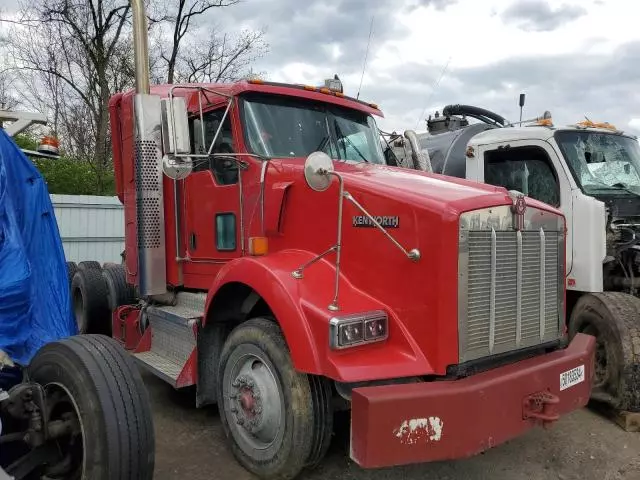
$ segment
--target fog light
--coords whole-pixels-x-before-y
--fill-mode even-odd
[[[373,311],[332,318],[330,322],[330,347],[333,349],[341,349],[385,340],[388,336],[388,319],[386,313],[382,311]]]

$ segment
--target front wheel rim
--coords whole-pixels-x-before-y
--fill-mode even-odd
[[[280,383],[264,353],[252,345],[241,345],[231,356],[224,372],[223,394],[225,415],[231,432],[236,442],[245,453],[251,457],[267,458],[272,456],[270,452],[277,451],[284,435],[284,421],[285,417],[284,398]]]

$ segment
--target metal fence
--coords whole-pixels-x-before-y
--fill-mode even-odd
[[[78,262],[88,260],[94,260],[101,263],[108,262],[121,263],[121,254],[124,249],[124,209],[118,198],[114,197],[52,194],[51,197],[67,261]]]

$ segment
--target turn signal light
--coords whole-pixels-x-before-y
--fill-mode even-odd
[[[268,254],[268,241],[267,237],[249,237],[249,254],[253,256],[262,256]]]
[[[330,347],[333,349],[342,349],[370,343],[385,341],[388,337],[388,319],[387,314],[383,311],[372,311],[345,316],[332,318],[330,322]]]

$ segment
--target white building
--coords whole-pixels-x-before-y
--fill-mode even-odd
[[[77,263],[86,260],[94,260],[101,263],[108,262],[121,263],[121,254],[124,249],[124,208],[117,197],[51,194],[51,197],[67,261],[73,261]]]

